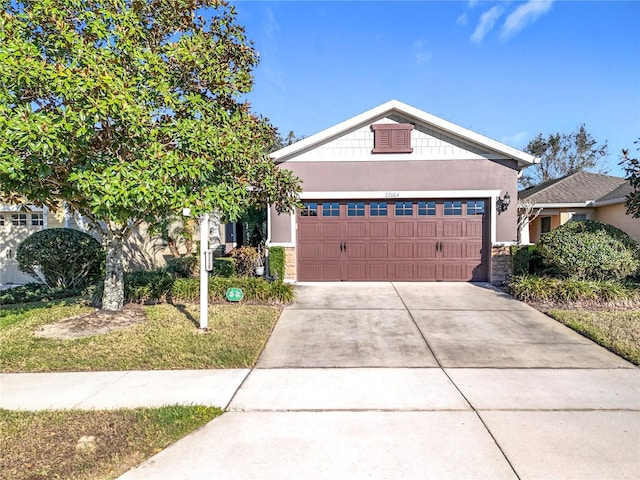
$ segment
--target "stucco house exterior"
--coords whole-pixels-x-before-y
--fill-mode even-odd
[[[517,242],[517,179],[520,171],[536,162],[533,156],[398,101],[393,100],[272,153],[275,162],[302,179],[304,207],[291,215],[279,215],[271,208],[268,217],[268,246],[281,246],[286,249],[286,281],[488,281],[499,283],[505,279],[509,268],[509,247]],[[505,197],[514,196],[514,203],[508,209]]]
[[[554,179],[520,191],[519,198],[521,202],[530,201],[537,217],[526,225],[521,239],[522,243],[536,243],[541,235],[569,221],[594,220],[610,224],[624,231],[640,242],[640,219],[634,218],[626,214],[626,197],[632,190],[630,182],[621,177],[587,172],[578,172],[558,179]]]

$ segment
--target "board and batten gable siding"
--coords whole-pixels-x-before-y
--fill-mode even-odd
[[[394,115],[390,115],[363,125],[327,142],[308,149],[287,162],[316,161],[342,161],[346,159],[364,161],[385,161],[418,159],[423,160],[462,159],[507,159],[502,155],[491,152],[439,131],[406,118]],[[414,152],[405,154],[372,154],[374,138],[374,133],[371,128],[372,123],[378,124],[389,123],[413,123],[415,127],[411,133],[411,144]]]

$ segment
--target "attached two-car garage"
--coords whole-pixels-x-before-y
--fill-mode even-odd
[[[486,233],[487,199],[406,200],[307,201],[297,214],[297,276],[299,281],[485,281],[487,277],[488,241]]]

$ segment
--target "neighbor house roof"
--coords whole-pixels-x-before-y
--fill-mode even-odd
[[[439,130],[470,143],[486,148],[517,161],[519,168],[524,168],[538,162],[539,159],[532,155],[472,131],[396,100],[392,100],[374,108],[288,146],[287,146],[270,154],[277,163],[285,161],[301,152],[305,151],[339,136],[346,132],[389,115],[396,114]]]
[[[570,207],[591,206],[601,202],[618,203],[625,200],[625,196],[632,190],[625,178],[581,171],[560,178],[547,181],[536,186],[525,189],[519,192],[519,201],[530,200],[538,207]],[[625,185],[628,184],[628,191]]]

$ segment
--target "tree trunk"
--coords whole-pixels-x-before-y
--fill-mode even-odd
[[[124,298],[124,277],[123,248],[124,238],[121,233],[114,233],[109,231],[107,234],[106,251],[106,267],[103,296],[103,309],[110,311],[119,311],[123,308]]]

